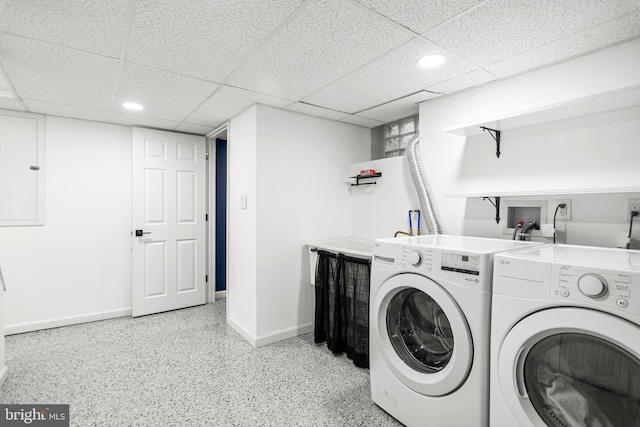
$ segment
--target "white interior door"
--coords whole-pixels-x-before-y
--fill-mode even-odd
[[[132,271],[132,316],[139,316],[202,304],[206,303],[206,200],[206,156],[205,137],[138,128],[133,128],[132,180],[133,184],[132,217]]]

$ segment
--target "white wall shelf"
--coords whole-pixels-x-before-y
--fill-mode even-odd
[[[483,127],[495,130],[502,131],[536,125],[593,114],[616,110],[640,105],[640,86],[622,89],[551,105],[535,109],[523,111],[487,119],[479,122],[467,123],[444,128],[445,132],[469,137],[479,135],[484,132]]]
[[[376,179],[382,176],[382,172],[377,172],[377,173],[366,175],[358,175],[349,177],[349,179],[354,179],[357,181],[354,183],[350,183],[350,186],[355,187],[355,186],[370,185],[374,185],[378,182],[374,181],[368,182],[360,182],[361,180]]]
[[[613,188],[576,189],[546,190],[526,190],[522,191],[518,190],[510,191],[487,191],[479,192],[457,193],[445,193],[444,196],[447,197],[468,198],[475,197],[504,197],[527,196],[580,195],[578,194],[601,194],[624,193],[636,193],[640,192],[640,187],[617,187]]]

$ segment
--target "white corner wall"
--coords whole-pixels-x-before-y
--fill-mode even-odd
[[[5,333],[10,334],[130,314],[131,302],[131,262],[130,258],[131,202],[131,127],[46,116],[45,139],[46,210],[44,226],[12,227],[0,227],[0,258],[7,287],[4,308]]]
[[[308,273],[301,270],[302,260],[308,256],[304,244],[315,240],[352,236],[351,220],[352,216],[351,195],[345,182],[351,164],[368,159],[370,155],[370,130],[345,123],[312,117],[265,106],[258,106],[258,234],[258,308],[258,339],[265,343],[311,331],[314,314],[312,292],[314,288],[308,284]]]
[[[637,109],[601,115],[596,118],[578,118],[552,124],[519,129],[502,134],[502,153],[499,159],[495,155],[495,143],[488,134],[470,138],[444,132],[444,128],[543,107],[603,93],[640,85],[640,40],[635,40],[522,75],[426,102],[420,105],[420,147],[427,177],[433,191],[436,208],[445,233],[464,234],[466,198],[460,197],[445,197],[445,195],[486,190],[489,196],[491,191],[539,190],[556,192],[565,189],[588,189],[590,185],[598,186],[598,176],[607,180],[607,186],[640,187],[640,169],[634,159],[640,158],[640,147],[637,143],[638,126]]]
[[[308,282],[309,265],[305,244],[317,240],[352,236],[352,200],[346,181],[352,164],[366,160],[370,155],[370,130],[362,127],[299,114],[261,105],[258,105],[230,121],[229,150],[229,238],[228,316],[231,325],[242,326],[245,337],[256,346],[262,345],[313,330],[313,288]],[[239,210],[241,194],[248,194],[247,211]]]
[[[257,224],[257,205],[256,201],[257,187],[257,106],[253,107],[230,120],[228,139],[228,161],[227,254],[227,291],[226,295],[228,323],[252,343],[257,335],[256,309],[257,305],[257,238],[256,234]],[[241,196],[247,196],[247,209],[241,209]]]

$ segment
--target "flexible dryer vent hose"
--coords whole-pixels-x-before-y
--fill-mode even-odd
[[[422,212],[423,212],[427,229],[429,234],[442,234],[441,227],[436,217],[432,202],[429,193],[428,187],[418,149],[419,141],[419,137],[417,136],[406,145],[405,156],[408,162],[412,179],[417,192]]]

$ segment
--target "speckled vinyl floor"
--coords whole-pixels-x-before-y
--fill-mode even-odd
[[[400,426],[395,420],[375,405],[370,398],[369,371],[355,367],[346,356],[334,356],[323,346],[314,345],[311,333],[255,349],[225,323],[225,299],[207,305],[133,319],[128,317],[10,336],[6,337],[6,351],[9,376],[2,389],[0,403],[39,404],[70,404],[71,426]]]

